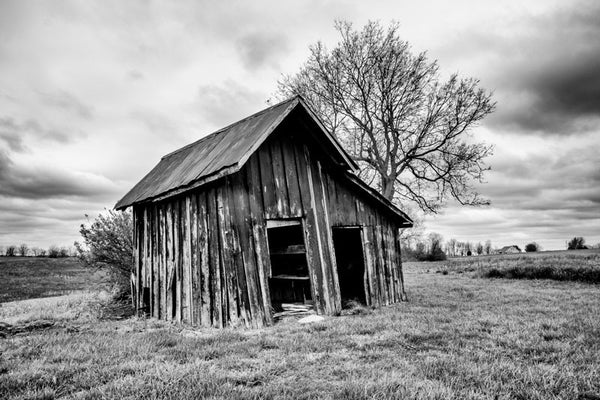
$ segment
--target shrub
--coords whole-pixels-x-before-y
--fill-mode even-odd
[[[100,214],[89,226],[82,224],[80,230],[84,243],[75,242],[77,256],[84,265],[108,270],[124,294],[129,292],[129,285],[133,264],[133,240],[132,235],[133,231],[132,216],[130,212],[119,212],[110,210],[104,215]]]
[[[536,252],[540,250],[540,245],[535,242],[530,242],[532,243],[528,243],[525,247],[525,251],[528,252]]]
[[[585,243],[585,239],[582,237],[574,237],[574,238],[570,240],[567,244],[567,249],[570,250],[580,249],[584,249],[586,248]]]
[[[18,252],[20,256],[24,257],[28,255],[29,248],[27,244],[21,244],[18,248]]]
[[[58,246],[54,245],[51,245],[48,250],[48,257],[51,258],[56,258],[61,257],[61,250]]]
[[[17,247],[18,246],[12,245],[8,245],[6,249],[5,255],[9,257],[12,257],[16,255]]]

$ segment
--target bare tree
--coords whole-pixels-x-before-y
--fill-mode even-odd
[[[487,240],[485,243],[484,248],[485,254],[489,255],[492,254],[492,244],[490,240]]]
[[[14,245],[10,245],[6,247],[5,255],[9,257],[12,257],[16,255],[17,248],[18,247]]]
[[[458,242],[456,239],[452,238],[446,243],[446,253],[448,256],[453,257],[457,255],[457,252]]]
[[[29,248],[27,244],[20,244],[18,248],[18,254],[22,257],[23,257],[27,256],[29,249]]]
[[[570,250],[580,249],[584,249],[586,248],[585,243],[585,239],[582,237],[574,237],[574,238],[567,242],[567,249]]]
[[[484,252],[484,247],[482,243],[480,242],[478,242],[476,246],[476,251],[478,255],[482,255]]]
[[[467,135],[471,128],[493,111],[495,106],[490,93],[478,88],[479,82],[474,79],[461,79],[455,74],[445,81],[441,80],[437,61],[429,62],[425,53],[413,54],[408,43],[400,39],[397,22],[385,29],[377,22],[370,22],[360,31],[355,31],[349,22],[336,22],[336,28],[341,36],[340,42],[330,51],[320,42],[310,47],[309,59],[296,75],[284,77],[279,83],[279,96],[285,97],[298,93],[319,113],[326,127],[334,133],[361,168],[361,177],[378,189],[388,199],[401,203],[413,203],[426,212],[437,212],[450,196],[462,204],[475,205],[490,204],[472,188],[472,180],[482,181],[484,173],[488,169],[483,160],[492,153],[492,146],[467,140]]]

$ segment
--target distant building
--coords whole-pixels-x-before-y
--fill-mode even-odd
[[[497,253],[500,254],[509,254],[520,253],[523,251],[516,245],[513,245],[509,246],[504,246],[503,248],[499,249]]]

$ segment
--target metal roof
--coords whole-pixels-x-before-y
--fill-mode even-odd
[[[343,149],[339,143],[324,127],[318,118],[299,95],[252,115],[164,156],[157,165],[120,200],[115,205],[115,209],[122,209],[137,203],[167,198],[200,186],[240,170],[249,158],[292,111],[297,107],[309,117],[318,127],[326,144],[334,151],[328,153],[346,170],[356,170],[358,166]],[[357,188],[362,190],[391,210],[395,214],[404,218],[412,225],[410,218],[378,193],[352,174],[347,172],[347,177]]]
[[[241,120],[163,157],[158,164],[115,205],[115,209],[123,209],[133,204],[154,199],[169,197],[238,171],[249,158],[293,109],[299,106],[317,123],[336,152],[337,158],[350,169],[358,168],[333,136],[326,131],[313,113],[298,95]]]

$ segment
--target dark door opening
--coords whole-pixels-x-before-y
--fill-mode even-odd
[[[365,270],[360,227],[332,227],[333,237],[333,241],[337,266],[341,297],[343,307],[347,307],[351,301],[356,301],[366,305],[365,289],[364,286],[364,274]]]
[[[271,272],[269,280],[272,306],[275,312],[280,312],[286,308],[286,304],[293,303],[312,304],[311,288],[307,261],[303,227],[300,220],[268,220],[267,225],[267,233],[271,267]]]

